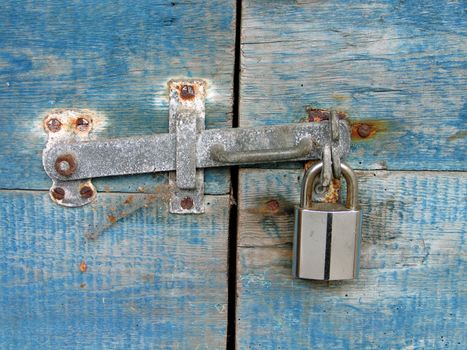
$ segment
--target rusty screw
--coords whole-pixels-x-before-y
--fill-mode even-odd
[[[189,100],[194,98],[195,96],[195,94],[193,86],[189,85],[183,85],[181,88],[180,92],[180,96],[182,99]]]
[[[71,154],[67,154],[59,156],[56,160],[54,167],[58,174],[65,176],[69,176],[75,172],[77,165],[76,167],[76,162],[74,158]]]
[[[51,193],[54,199],[59,200],[63,200],[65,195],[65,193],[64,189],[59,187],[56,187],[52,189]]]
[[[46,124],[49,131],[54,132],[56,132],[60,131],[62,123],[61,125],[61,123],[58,119],[54,118],[52,118],[48,120]]]
[[[276,212],[280,209],[280,205],[278,201],[274,199],[270,199],[272,200],[267,201],[266,206],[267,204],[268,209],[272,212]]]
[[[187,197],[183,199],[182,199],[180,204],[183,209],[188,210],[193,208],[193,199],[191,197]]]
[[[80,196],[84,199],[90,198],[92,197],[94,193],[93,189],[89,186],[83,186],[80,190]]]
[[[365,138],[369,136],[371,132],[371,128],[369,125],[365,124],[362,124],[358,126],[357,132],[360,137]]]
[[[76,129],[77,127],[78,131],[83,132],[87,131],[89,128],[90,124],[89,120],[81,117],[76,120]]]

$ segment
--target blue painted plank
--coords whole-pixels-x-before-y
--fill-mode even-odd
[[[42,168],[41,153],[46,140],[41,121],[52,108],[87,108],[99,113],[100,126],[95,133],[96,137],[115,137],[168,132],[168,92],[166,84],[171,78],[190,77],[206,79],[208,83],[208,94],[206,104],[207,128],[231,126],[235,23],[235,0],[218,0],[206,2],[190,1],[76,1],[51,0],[46,2],[14,1],[2,1],[0,15],[0,109],[0,137],[3,141],[0,151],[0,189],[46,189],[51,185]],[[98,181],[97,185],[102,191],[106,186],[113,191],[137,191],[138,187],[154,187],[166,178],[155,180],[149,175],[132,178],[124,177],[106,181]],[[229,189],[229,172],[224,169],[207,173],[206,193],[227,193]]]
[[[465,237],[467,218],[465,199],[467,195],[467,174],[457,172],[358,172],[360,201],[363,212],[363,235],[360,278],[352,281],[316,282],[292,278],[293,207],[299,203],[300,170],[282,170],[248,169],[241,171],[241,182],[239,190],[239,226],[237,275],[237,347],[243,349],[463,349],[467,341],[466,330],[467,301],[465,271]]]
[[[0,191],[0,348],[6,349],[220,349],[225,347],[227,307],[227,248],[229,208],[229,196],[207,196],[207,209],[205,215],[185,216],[169,215],[163,189],[158,196],[146,195],[102,194],[98,204],[79,209],[68,209],[55,205],[44,191]],[[86,239],[86,234],[100,233],[94,240]]]
[[[334,107],[346,112],[354,124],[367,123],[373,130],[372,136],[363,139],[356,134],[349,162],[358,169],[421,170],[467,170],[465,146],[467,134],[466,73],[467,40],[465,3],[461,1],[397,1],[370,2],[361,0],[305,1],[290,2],[278,0],[244,1],[242,13],[242,42],[240,120],[240,126],[291,123],[308,118],[306,107],[325,108]]]

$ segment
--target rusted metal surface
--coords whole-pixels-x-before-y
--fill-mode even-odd
[[[183,199],[182,199],[180,203],[180,205],[183,209],[188,210],[193,208],[193,203],[194,205],[193,199],[191,197],[187,197]]]
[[[92,127],[91,122],[93,121],[89,118],[85,117],[80,117],[76,119],[76,123],[75,126],[78,131],[83,132],[87,132]]]
[[[171,213],[186,214],[190,213],[195,214],[204,213],[204,170],[197,169],[198,137],[205,129],[205,107],[206,83],[201,80],[189,80],[185,81],[171,81],[168,83],[169,89],[169,130],[175,137],[175,172],[170,173],[169,178],[169,183],[171,190],[170,209]]]
[[[63,188],[59,187],[56,187],[51,190],[51,195],[54,199],[58,200],[62,200],[65,196],[65,190]]]
[[[89,186],[83,186],[80,190],[80,196],[83,198],[91,198],[93,195],[94,194],[94,190]]]
[[[388,123],[386,121],[378,120],[365,120],[361,121],[351,121],[351,135],[353,141],[363,141],[372,139],[380,133],[386,131],[388,127]]]
[[[47,130],[49,130],[51,132],[56,132],[60,131],[61,127],[62,126],[60,121],[58,119],[54,118],[49,118],[45,123]]]
[[[178,88],[180,98],[183,100],[191,100],[195,98],[195,89],[194,85],[195,85],[198,83],[196,82],[192,83],[185,83],[187,84],[182,83]]]
[[[325,120],[329,120],[331,117],[331,109],[325,109],[313,107],[308,107],[307,109],[308,117],[308,121],[311,122],[319,122]],[[348,118],[347,117],[347,113],[343,111],[336,110],[335,112],[337,117],[339,120]]]

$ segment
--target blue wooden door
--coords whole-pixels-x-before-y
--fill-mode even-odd
[[[63,108],[88,109],[96,113],[94,133],[95,138],[141,135],[168,131],[167,80],[180,77],[198,77],[208,80],[210,92],[206,102],[207,128],[231,126],[235,25],[235,2],[230,0],[210,1],[72,1],[53,0],[40,2],[22,1],[2,1],[0,5],[0,132],[2,144],[0,153],[0,349],[220,349],[225,347],[227,322],[227,254],[230,182],[227,169],[206,172],[206,215],[180,216],[169,214],[167,205],[168,181],[166,174],[102,179],[95,182],[100,193],[98,201],[88,207],[69,209],[58,206],[51,201],[48,194],[50,182],[42,168],[41,153],[47,138],[41,122],[51,110]],[[86,239],[88,233],[98,233],[95,240]]]
[[[466,341],[465,241],[466,213],[465,5],[460,1],[285,1],[281,0],[149,1],[6,1],[0,3],[0,284],[0,349],[218,349],[227,348],[248,349],[464,349]],[[49,199],[50,180],[43,171],[40,155],[47,138],[42,121],[50,111],[63,108],[87,109],[96,114],[94,138],[120,137],[168,132],[167,80],[188,77],[207,79],[206,128],[265,125],[314,121],[334,107],[352,123],[353,146],[349,162],[359,175],[360,201],[364,214],[361,273],[356,281],[320,283],[291,278],[293,208],[297,203],[303,163],[233,169],[207,170],[205,174],[206,213],[202,215],[171,215],[168,209],[168,179],[166,174],[107,178],[94,181],[100,193],[99,200],[83,208],[65,209]]]
[[[353,125],[353,143],[349,164],[358,171],[363,219],[363,236],[360,278],[354,281],[321,283],[297,280],[291,277],[291,247],[293,228],[293,208],[299,201],[299,180],[304,168],[289,169],[241,169],[239,178],[238,212],[237,347],[244,349],[466,349],[465,231],[467,186],[465,153],[466,137],[466,32],[465,1],[360,1],[356,0],[304,1],[243,1],[242,16],[240,126],[288,123],[317,119],[321,109],[337,108]]]

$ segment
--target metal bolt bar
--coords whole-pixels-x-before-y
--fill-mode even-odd
[[[64,181],[111,176],[176,170],[176,134],[169,133],[146,136],[107,140],[66,143],[54,143],[44,150],[43,158],[44,168],[50,177]],[[267,162],[317,159],[321,158],[323,147],[330,142],[330,127],[327,121],[315,123],[307,123],[249,128],[225,129],[212,129],[197,134],[196,148],[197,152],[196,168],[218,167],[226,165],[225,161],[217,160],[211,155],[216,154],[217,145],[212,153],[212,146],[221,144],[225,152],[248,154],[248,159],[240,159],[238,164],[250,163],[256,155],[248,152],[260,150],[268,151],[266,159],[256,159],[255,163]],[[334,142],[336,155],[341,158],[348,154],[350,147],[350,134],[347,122],[339,120],[340,136],[339,141]],[[66,155],[72,154],[80,166],[75,168],[73,173],[69,175],[61,174],[54,166],[57,160]],[[307,154],[296,155],[292,152],[288,154],[291,158],[286,158],[282,152],[295,146],[301,140],[306,138],[313,140],[313,146]],[[282,150],[278,152],[269,150]]]

